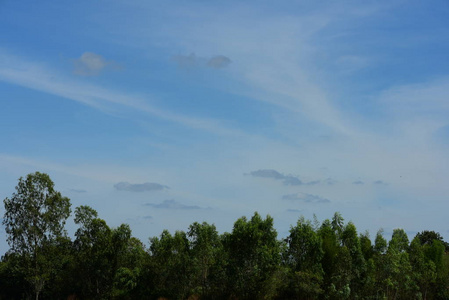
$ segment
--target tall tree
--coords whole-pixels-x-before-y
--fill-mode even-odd
[[[293,296],[298,299],[310,299],[317,298],[322,292],[321,285],[323,278],[323,271],[321,261],[323,254],[321,238],[312,226],[311,222],[301,217],[295,227],[290,228],[290,235],[286,238],[287,248],[284,255],[284,260],[288,267],[288,277],[289,281],[288,290],[292,295],[287,296]]]
[[[11,251],[20,254],[22,258],[22,267],[27,270],[27,280],[34,286],[35,298],[38,299],[52,268],[52,259],[45,255],[44,248],[60,237],[65,235],[64,225],[71,212],[69,198],[63,196],[54,189],[54,184],[48,174],[37,172],[28,175],[25,179],[21,177],[11,198],[4,198],[5,212],[4,217],[2,222],[8,235],[7,240],[11,248]]]
[[[188,237],[184,231],[176,231],[173,236],[165,229],[159,238],[155,237],[150,239],[151,268],[153,282],[148,283],[153,285],[153,296],[158,297],[166,297],[174,299],[185,299],[191,293],[192,283],[192,267],[190,252],[190,247]]]
[[[223,263],[223,248],[220,237],[216,229],[215,225],[204,222],[202,224],[195,222],[189,226],[188,236],[190,241],[191,252],[191,259],[194,288],[194,293],[200,296],[206,297],[211,297],[220,293],[222,289],[220,289],[220,282],[224,282],[223,278],[225,277]]]
[[[248,221],[245,217],[238,219],[234,224],[232,233],[226,236],[225,245],[229,255],[229,268],[228,266],[229,278],[233,294],[240,299],[268,299],[276,294],[277,286],[279,282],[278,271],[281,259],[281,245],[277,238],[277,233],[273,226],[273,220],[269,215],[264,219],[256,212],[252,218]]]
[[[83,298],[94,299],[100,299],[107,298],[112,286],[113,282],[115,262],[113,259],[112,249],[111,230],[104,220],[100,219],[96,211],[88,206],[80,206],[75,209],[75,223],[80,226],[75,233],[74,247],[76,251],[76,269],[75,273],[77,276],[77,294]]]
[[[397,299],[410,299],[415,298],[419,288],[413,278],[413,272],[409,257],[409,241],[407,235],[403,229],[394,229],[393,232],[384,261],[385,267],[387,271],[387,275],[384,281],[386,288],[386,293],[387,297]]]

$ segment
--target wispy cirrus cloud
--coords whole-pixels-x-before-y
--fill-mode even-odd
[[[149,182],[138,184],[132,184],[128,182],[120,182],[116,184],[114,184],[114,188],[117,190],[122,191],[137,192],[154,191],[160,191],[165,189],[169,189],[169,187],[168,186],[157,183],[153,183]]]
[[[219,120],[213,119],[192,117],[167,111],[156,107],[150,104],[152,98],[140,96],[131,95],[115,90],[105,88],[78,80],[71,79],[41,63],[32,62],[11,54],[0,48],[0,81],[2,81],[40,91],[82,103],[108,113],[121,111],[126,108],[145,113],[167,121],[174,122],[193,129],[197,129],[220,135],[243,135],[242,131],[235,129],[228,128],[222,124]]]

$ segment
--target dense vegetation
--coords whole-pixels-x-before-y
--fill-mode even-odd
[[[56,192],[48,175],[36,172],[20,179],[13,197],[4,199],[5,211],[3,221],[8,237],[10,248],[0,263],[0,299],[75,299],[157,299],[161,297],[172,299],[449,299],[449,261],[446,252],[449,247],[438,233],[431,231],[422,231],[410,242],[404,230],[395,229],[388,243],[379,230],[373,243],[367,233],[359,234],[353,222],[346,223],[339,213],[319,224],[302,218],[291,228],[287,238],[279,240],[271,217],[262,218],[257,212],[249,219],[242,217],[236,221],[231,233],[219,234],[214,225],[194,222],[186,231],[169,232],[164,230],[161,235],[150,239],[150,245],[147,250],[143,243],[131,235],[130,227],[125,224],[111,229],[92,208],[85,206],[74,208],[75,222],[79,225],[73,241],[65,234],[64,225],[71,212],[69,199]]]

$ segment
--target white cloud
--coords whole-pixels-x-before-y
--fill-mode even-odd
[[[81,57],[73,61],[74,65],[74,73],[78,75],[87,76],[91,76],[98,75],[102,71],[108,66],[113,63],[105,60],[101,55],[90,52],[86,52],[81,55]]]

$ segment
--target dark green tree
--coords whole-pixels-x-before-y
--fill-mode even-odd
[[[228,278],[231,288],[233,296],[242,299],[266,299],[275,296],[280,282],[279,272],[279,267],[281,259],[281,244],[277,239],[277,233],[273,226],[273,220],[269,215],[264,219],[256,212],[253,217],[248,221],[245,216],[237,220],[234,224],[232,233],[226,236],[225,243],[225,247],[229,255]]]
[[[348,249],[351,259],[350,279],[351,281],[350,285],[351,287],[351,297],[356,297],[361,294],[364,283],[366,278],[366,262],[362,252],[361,243],[357,233],[357,230],[355,226],[352,222],[349,222],[344,228],[341,235],[342,245]]]
[[[204,298],[216,296],[224,292],[222,283],[225,281],[225,272],[223,256],[223,249],[222,242],[215,226],[204,222],[201,224],[196,222],[189,226],[188,234],[191,250],[192,276],[194,288],[194,294]]]
[[[77,295],[83,298],[92,299],[103,299],[108,298],[113,282],[115,262],[112,251],[111,230],[104,220],[100,219],[96,211],[88,206],[80,206],[75,209],[75,223],[80,225],[75,234],[76,238],[74,242],[76,266],[77,288]]]
[[[173,236],[165,229],[159,237],[154,237],[150,239],[150,246],[149,250],[151,255],[150,274],[149,278],[152,282],[147,283],[154,287],[152,293],[155,298],[162,297],[166,297],[174,299],[186,299],[192,292],[194,278],[192,270],[193,267],[191,259],[189,239],[184,231],[176,231]]]
[[[446,252],[449,251],[449,243],[445,242],[442,237],[438,232],[425,230],[425,231],[420,232],[414,237],[418,238],[422,246],[423,245],[431,245],[435,239],[439,241],[445,246],[445,250]]]
[[[420,237],[416,237],[411,241],[409,252],[410,262],[412,266],[413,273],[413,277],[420,291],[420,293],[423,299],[433,299],[434,293],[433,288],[436,280],[437,274],[435,264],[434,262],[426,258],[423,247],[419,238]]]
[[[387,252],[385,256],[384,265],[385,266],[387,275],[384,280],[386,294],[388,298],[397,299],[411,299],[416,297],[419,289],[414,280],[412,267],[409,256],[409,241],[407,235],[403,229],[394,229],[391,240],[390,240]]]
[[[35,298],[38,299],[41,292],[52,271],[55,260],[45,253],[45,248],[50,246],[56,239],[65,235],[64,225],[71,212],[69,198],[63,196],[54,189],[54,183],[47,174],[36,172],[28,175],[25,179],[21,177],[16,187],[16,191],[11,198],[4,199],[5,211],[3,222],[7,235],[7,240],[11,248],[10,252],[17,253],[21,258],[21,267],[26,275],[26,280],[28,280],[34,288]]]
[[[323,291],[321,288],[323,277],[323,271],[321,261],[323,256],[322,243],[321,238],[314,229],[312,223],[301,216],[295,227],[290,228],[290,234],[286,239],[287,247],[283,259],[288,268],[288,283],[287,290],[284,294],[289,297],[300,299],[316,299]]]

